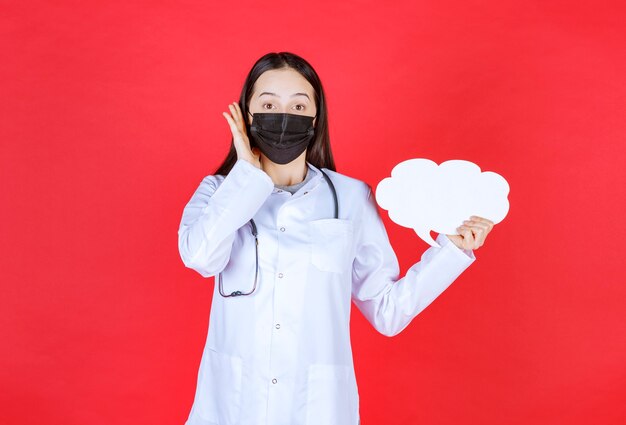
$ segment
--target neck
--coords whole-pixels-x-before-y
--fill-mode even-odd
[[[261,153],[261,167],[271,178],[275,185],[291,185],[299,183],[305,179],[307,172],[306,155],[306,151],[297,158],[286,164],[278,164],[271,161]]]

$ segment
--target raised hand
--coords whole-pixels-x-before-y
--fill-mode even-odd
[[[233,102],[228,105],[230,113],[222,112],[228,123],[233,137],[233,141],[237,154],[238,158],[242,158],[250,162],[257,167],[261,169],[260,160],[260,153],[257,147],[251,148],[249,140],[246,133],[246,128],[244,118],[239,106],[238,102]]]

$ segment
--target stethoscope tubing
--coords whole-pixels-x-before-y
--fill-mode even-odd
[[[253,219],[249,220],[251,227],[251,232],[255,239],[255,262],[256,260],[254,285],[251,291],[246,293],[239,291],[234,291],[230,294],[223,293],[221,271],[218,275],[218,287],[220,295],[224,297],[232,297],[252,294],[256,288],[259,269],[258,262],[258,234],[256,225]],[[335,187],[330,178],[323,170],[320,170],[328,183],[332,193],[334,202],[334,218],[338,219],[338,199]]]

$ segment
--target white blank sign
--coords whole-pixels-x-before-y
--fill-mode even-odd
[[[473,215],[489,219],[495,223],[502,221],[509,211],[509,202],[507,198],[510,189],[506,180],[498,174],[490,171],[482,172],[479,166],[469,161],[461,160],[451,160],[443,162],[439,165],[429,159],[416,158],[401,162],[392,169],[391,176],[379,181],[375,191],[376,201],[380,207],[388,211],[391,220],[402,226],[414,229],[419,237],[432,246],[439,246],[430,235],[430,230],[446,234],[458,234],[456,228]]]

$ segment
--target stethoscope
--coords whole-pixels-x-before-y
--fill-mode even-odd
[[[252,234],[255,239],[255,246],[256,268],[255,274],[254,285],[251,291],[246,293],[241,291],[234,291],[230,294],[224,294],[222,288],[222,280],[221,271],[218,275],[218,281],[219,293],[224,297],[232,297],[252,294],[255,290],[257,285],[257,279],[259,270],[258,257],[258,236],[256,225],[253,219],[250,219],[251,229]],[[335,207],[334,212],[334,218],[337,219],[338,217],[338,202],[336,190],[330,178],[324,171],[320,169],[324,177],[328,183],[331,189],[333,197]]]

